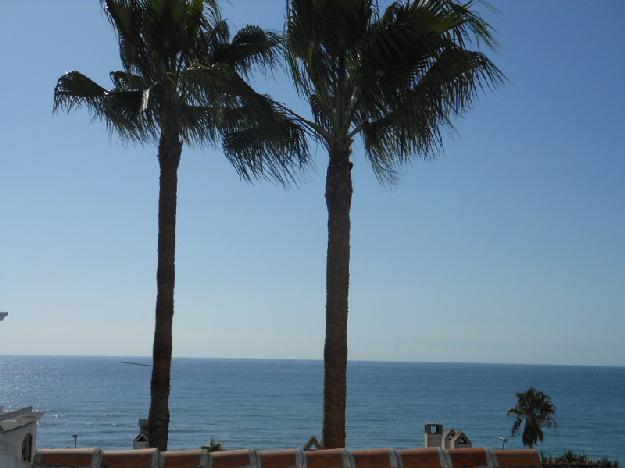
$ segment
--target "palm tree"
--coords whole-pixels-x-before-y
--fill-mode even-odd
[[[149,441],[151,446],[166,451],[168,442],[170,377],[172,349],[172,322],[174,309],[175,257],[175,234],[178,170],[183,144],[200,144],[222,140],[225,154],[242,178],[248,180],[258,177],[272,178],[284,183],[292,180],[296,167],[305,163],[308,153],[304,134],[270,99],[254,92],[244,79],[254,66],[271,67],[279,56],[280,37],[253,26],[245,27],[231,38],[227,24],[220,17],[216,0],[103,0],[104,9],[116,32],[123,70],[110,73],[114,87],[108,91],[81,73],[73,71],[61,76],[54,92],[54,108],[68,111],[80,106],[88,108],[94,117],[104,120],[110,130],[129,140],[139,142],[158,142],[158,161],[160,169],[157,287],[149,420]],[[250,133],[263,136],[261,144],[249,145],[245,137]]]
[[[538,441],[542,442],[544,438],[543,427],[555,429],[558,427],[555,419],[556,407],[549,396],[541,391],[536,390],[533,386],[526,391],[517,393],[517,404],[507,412],[508,416],[514,416],[515,418],[511,431],[511,436],[514,437],[520,430],[524,420],[525,424],[522,435],[522,444],[532,449]]]
[[[385,183],[396,182],[399,168],[415,157],[434,157],[441,148],[443,129],[451,127],[451,119],[467,111],[483,89],[497,87],[503,80],[502,72],[481,52],[469,48],[483,43],[489,49],[495,45],[490,26],[472,9],[472,2],[459,4],[451,0],[412,0],[392,2],[381,15],[376,0],[288,0],[285,25],[286,55],[293,80],[300,95],[308,101],[312,116],[311,120],[292,113],[294,119],[305,126],[312,136],[324,146],[329,155],[325,191],[328,220],[326,279],[326,332],[324,352],[324,393],[323,444],[325,448],[345,447],[345,433],[348,298],[350,247],[350,212],[352,197],[352,147],[355,138],[360,135],[366,157],[379,181]]]

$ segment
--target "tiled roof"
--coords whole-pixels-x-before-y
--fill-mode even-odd
[[[49,468],[222,468],[538,468],[542,466],[536,450],[516,450],[492,451],[482,448],[477,448],[442,450],[434,448],[400,450],[386,449],[352,450],[337,449],[331,450],[305,451],[295,449],[271,451],[239,450],[208,453],[202,450],[172,451],[160,453],[155,449],[124,451],[102,451],[98,449],[42,449],[37,451],[33,466]]]

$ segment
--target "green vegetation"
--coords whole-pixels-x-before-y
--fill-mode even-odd
[[[222,442],[218,440],[211,436],[210,440],[208,444],[201,447],[204,450],[211,452],[221,451],[224,450]]]
[[[576,453],[570,450],[569,450],[559,457],[555,457],[541,453],[541,458],[543,465],[574,465],[591,466],[599,468],[618,468],[620,463],[616,460],[609,460],[606,456],[598,460],[594,460],[590,458],[584,453]]]
[[[158,143],[158,160],[160,168],[157,287],[149,427],[149,445],[166,451],[168,445],[169,405],[175,272],[175,237],[178,173],[183,144],[199,144],[222,141],[225,154],[243,179],[266,177],[285,183],[292,179],[294,169],[306,162],[308,155],[304,133],[267,97],[257,94],[244,80],[256,65],[262,69],[275,65],[281,38],[256,26],[247,26],[231,38],[228,26],[220,17],[216,0],[104,0],[105,13],[116,31],[123,70],[110,72],[113,88],[107,90],[75,70],[60,77],[54,92],[54,108],[68,111],[80,106],[87,107],[94,117],[105,121],[109,129],[125,139],[142,143]],[[262,144],[248,146],[246,137],[251,132],[262,137]]]
[[[496,87],[503,81],[503,74],[483,53],[470,49],[481,44],[489,48],[495,45],[490,26],[473,10],[471,2],[462,4],[449,0],[430,0],[394,2],[381,13],[375,0],[288,0],[285,33],[287,60],[297,91],[310,105],[312,119],[292,114],[328,152],[328,163],[325,192],[328,215],[328,230],[326,284],[326,319],[323,436],[323,448],[345,447],[345,431],[347,334],[352,186],[352,146],[356,137],[360,136],[366,157],[378,179],[385,184],[395,182],[402,167],[412,159],[434,157],[442,147],[442,130],[452,127],[452,119],[465,113],[483,90]]]
[[[517,404],[507,412],[508,416],[514,416],[515,418],[511,431],[512,438],[519,432],[524,421],[525,423],[522,435],[522,441],[523,445],[533,449],[537,442],[542,442],[544,438],[543,427],[554,429],[558,427],[555,419],[556,407],[547,394],[530,387],[527,391],[517,393]]]

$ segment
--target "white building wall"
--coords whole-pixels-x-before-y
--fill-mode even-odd
[[[36,446],[36,422],[35,422],[4,432],[0,430],[0,468],[30,468],[30,464],[22,459],[22,443],[26,434],[30,433],[33,437],[33,453]]]

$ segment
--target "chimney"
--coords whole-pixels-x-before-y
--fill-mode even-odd
[[[425,431],[425,446],[426,448],[430,447],[441,448],[442,443],[443,425],[436,423],[426,423],[424,433]]]

